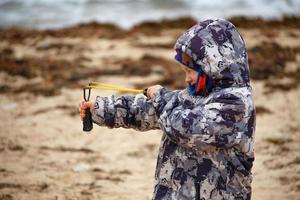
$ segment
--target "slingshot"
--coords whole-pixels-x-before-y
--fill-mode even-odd
[[[86,102],[89,101],[91,92],[91,89],[104,90],[116,91],[120,92],[133,93],[137,94],[142,93],[146,96],[147,96],[147,88],[145,89],[132,89],[119,86],[111,84],[108,84],[96,82],[92,82],[83,88],[83,95],[84,99]],[[93,128],[92,116],[89,108],[86,111],[86,115],[83,120],[83,131],[88,132],[92,130]]]

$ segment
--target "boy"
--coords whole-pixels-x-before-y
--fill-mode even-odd
[[[155,184],[153,200],[168,200],[245,199],[251,199],[251,183],[252,179],[251,170],[254,159],[253,141],[255,126],[255,108],[252,96],[252,91],[249,81],[249,71],[247,54],[244,42],[234,25],[224,19],[210,19],[201,22],[192,27],[180,36],[175,45],[176,54],[175,59],[182,64],[183,71],[185,72],[188,88],[181,91],[172,91],[157,85],[148,88],[147,93],[148,99],[142,95],[126,96],[97,97],[95,102],[82,102],[80,107],[81,117],[85,117],[85,110],[91,108],[93,122],[101,126],[132,128],[142,131],[160,128],[163,132],[157,163],[155,175]]]

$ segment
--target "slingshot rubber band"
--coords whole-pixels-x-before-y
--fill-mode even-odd
[[[140,93],[144,93],[144,90],[142,89],[135,89],[127,88],[111,84],[102,83],[96,82],[90,82],[92,83],[88,83],[90,84],[84,87],[87,89],[91,89],[104,90],[116,91],[120,92],[137,93],[137,94]]]

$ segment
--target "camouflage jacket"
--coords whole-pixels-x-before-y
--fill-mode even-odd
[[[148,99],[142,95],[130,95],[103,97],[96,96],[95,108],[92,112],[93,121],[99,125],[114,128],[120,127],[131,128],[141,131],[145,131],[153,129],[161,129],[163,133],[159,150],[155,175],[155,182],[153,200],[166,200],[251,199],[251,183],[252,179],[251,170],[254,159],[253,141],[255,125],[255,108],[249,83],[249,73],[246,50],[244,42],[234,26],[226,20],[217,19],[203,21],[191,28],[180,37],[175,46],[192,57],[197,63],[203,66],[203,70],[217,81],[217,87],[207,97],[191,96],[187,90],[174,91],[163,88],[154,93],[154,98]]]

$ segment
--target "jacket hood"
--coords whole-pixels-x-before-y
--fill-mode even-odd
[[[249,73],[248,58],[244,41],[234,25],[229,21],[222,19],[209,19],[198,23],[182,34],[178,39],[175,45],[175,49],[183,52],[192,58],[195,63],[202,66],[202,70],[209,76],[213,78],[217,82],[217,86],[221,87],[240,86],[244,86],[249,84]]]

